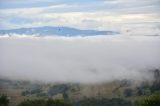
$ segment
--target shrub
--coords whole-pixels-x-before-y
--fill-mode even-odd
[[[7,96],[5,95],[1,95],[0,98],[0,106],[9,106],[9,100]]]
[[[160,94],[155,94],[157,95],[153,95],[148,97],[141,101],[141,106],[160,106]]]

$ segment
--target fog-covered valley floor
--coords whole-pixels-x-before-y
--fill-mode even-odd
[[[39,81],[48,82],[69,82],[88,83],[103,82],[115,80],[128,79],[134,79],[138,80],[143,79],[152,79],[149,70],[155,69],[159,69],[160,65],[160,55],[159,57],[160,49],[160,36],[136,36],[122,35],[117,35],[79,37],[60,37],[56,36],[50,37],[38,37],[23,35],[5,36],[1,36],[0,39],[0,75],[2,78],[6,78],[18,80],[20,79],[23,80]]]

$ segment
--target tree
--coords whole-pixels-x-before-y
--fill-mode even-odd
[[[67,93],[65,92],[64,91],[63,96],[64,100],[68,100],[69,98]]]
[[[139,106],[160,106],[160,93],[159,93],[155,95],[152,95],[148,97],[141,101],[141,105]]]
[[[18,105],[19,106],[45,106],[45,101],[42,99],[38,99],[40,100],[25,100]]]
[[[132,89],[128,88],[129,89],[125,89],[124,92],[125,97],[129,97],[132,96],[133,92]]]
[[[19,106],[72,106],[72,104],[68,102],[66,102],[62,100],[54,100],[50,98],[51,99],[46,100],[42,99],[30,100],[25,100],[18,105]]]
[[[72,106],[72,104],[64,101],[62,100],[54,100],[50,99],[46,102],[46,106]]]
[[[0,106],[9,106],[9,100],[7,96],[5,95],[1,95],[0,98]]]

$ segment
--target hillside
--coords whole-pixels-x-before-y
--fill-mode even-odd
[[[134,80],[117,80],[110,82],[101,83],[93,84],[63,83],[45,83],[39,82],[19,81],[14,81],[1,79],[0,82],[1,87],[0,88],[0,94],[6,94],[10,99],[11,106],[15,106],[21,102],[25,99],[33,100],[51,98],[54,100],[60,100],[71,101],[77,103],[85,103],[90,101],[97,103],[103,103],[102,101],[109,101],[114,99],[115,97],[115,101],[124,100],[125,103],[130,103],[126,101],[129,101],[134,103],[140,100],[146,96],[151,95],[157,92],[160,92],[160,83],[159,76],[157,76],[159,72],[159,70],[154,70],[155,75],[154,80],[151,81],[147,80],[140,81]],[[98,101],[100,101],[102,102],[98,102]]]
[[[79,35],[84,36],[88,36],[103,35],[113,35],[119,33],[117,32],[111,31],[107,31],[91,30],[83,30],[74,28],[66,27],[57,27],[43,26],[45,27],[41,27],[25,28],[14,29],[6,30],[0,30],[0,35],[2,36],[6,34],[9,35],[17,34],[22,35],[27,35],[42,36],[81,36]]]

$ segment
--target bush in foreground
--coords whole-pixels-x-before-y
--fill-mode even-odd
[[[7,96],[5,95],[0,95],[0,106],[9,106],[9,100]]]
[[[160,92],[159,94],[153,95],[152,95],[148,97],[143,100],[142,99],[141,106],[160,106]]]

